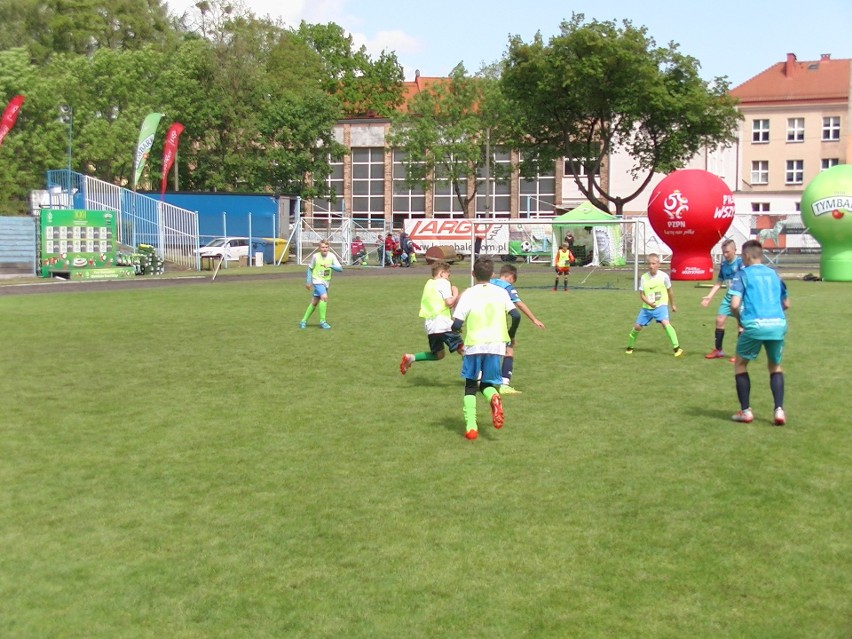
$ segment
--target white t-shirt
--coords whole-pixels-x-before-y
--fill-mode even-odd
[[[427,318],[424,322],[425,329],[427,334],[432,334],[448,332],[452,330],[452,318],[445,315],[440,315],[434,318]],[[435,288],[440,294],[443,299],[446,300],[452,297],[452,285],[449,279],[435,279],[434,284]]]

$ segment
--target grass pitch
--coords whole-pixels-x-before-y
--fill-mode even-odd
[[[5,339],[0,426],[0,636],[18,638],[455,637],[838,638],[852,637],[852,453],[846,392],[850,351],[844,329],[852,312],[851,285],[790,281],[790,327],[785,355],[788,427],[770,427],[772,407],[764,356],[751,366],[754,424],[730,423],[737,405],[731,364],[702,358],[712,346],[715,309],[698,305],[705,290],[676,281],[674,325],[687,356],[675,360],[662,328],[651,326],[641,333],[633,357],[623,355],[626,337],[640,305],[635,291],[603,288],[552,293],[549,268],[522,265],[518,290],[547,328],[539,331],[524,319],[519,332],[514,384],[524,394],[505,398],[506,427],[494,432],[480,397],[480,439],[464,440],[459,357],[416,363],[404,378],[397,370],[401,353],[425,350],[428,344],[417,313],[426,267],[394,274],[347,271],[335,276],[328,313],[332,331],[296,327],[310,298],[300,278],[229,281],[127,291],[0,297],[0,321]],[[735,331],[730,321],[724,347],[732,352]],[[462,265],[453,280],[465,282]]]

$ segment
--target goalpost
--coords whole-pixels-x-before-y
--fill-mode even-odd
[[[478,235],[482,238],[481,254],[512,257],[509,248],[511,242],[518,242],[519,236],[524,249],[519,257],[523,257],[528,262],[548,260],[551,265],[567,229],[571,230],[577,243],[577,235],[585,235],[581,239],[591,244],[591,256],[581,267],[578,263],[572,271],[573,287],[602,288],[623,288],[629,285],[634,290],[638,290],[640,249],[644,246],[643,228],[638,219],[618,219],[603,221],[560,222],[550,218],[513,219],[500,218],[477,218],[472,225],[468,219],[469,244],[466,248],[455,244],[460,253],[471,253]],[[470,263],[470,277],[473,284],[473,259]],[[599,276],[590,282],[595,273]],[[619,282],[626,282],[620,287]]]

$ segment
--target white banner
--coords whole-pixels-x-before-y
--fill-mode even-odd
[[[428,218],[424,219],[407,219],[404,226],[406,231],[414,243],[420,246],[420,250],[425,250],[435,245],[453,246],[457,254],[468,255],[472,253],[471,240],[471,231],[472,221],[465,219],[449,219]],[[481,252],[485,254],[500,255],[509,253],[509,227],[507,223],[496,224],[478,220],[475,224],[475,235],[483,238]]]

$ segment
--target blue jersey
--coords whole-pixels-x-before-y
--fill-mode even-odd
[[[787,297],[786,286],[774,270],[762,264],[754,264],[740,270],[735,276],[730,291],[732,296],[741,296],[740,321],[746,335],[755,339],[774,340],[783,339],[786,332],[787,323],[782,303]]]
[[[490,280],[490,283],[502,288],[506,291],[510,298],[513,303],[516,303],[520,301],[520,298],[514,285],[514,284],[500,278],[494,278]]]
[[[724,259],[720,263],[718,278],[719,283],[730,286],[737,272],[741,270],[744,266],[741,257],[737,256],[731,263]]]

